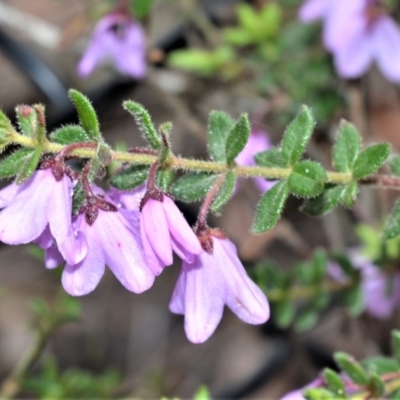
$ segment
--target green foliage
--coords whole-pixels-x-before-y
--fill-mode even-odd
[[[140,104],[130,100],[128,100],[123,102],[124,109],[128,111],[134,117],[137,124],[145,140],[153,149],[157,150],[161,148],[162,144],[160,137],[155,127],[147,110]]]
[[[345,191],[345,187],[341,185],[325,189],[320,196],[313,198],[307,199],[301,208],[302,211],[311,216],[321,216],[326,214],[336,207],[340,204],[343,198]]]
[[[68,93],[71,100],[76,108],[79,118],[80,124],[84,130],[91,141],[101,141],[102,139],[98,118],[96,112],[93,107],[89,99],[85,95],[78,91],[71,88]]]
[[[148,172],[149,168],[148,166],[138,165],[133,165],[125,169],[124,169],[117,174],[112,177],[110,181],[111,185],[118,189],[123,190],[130,190],[135,188],[139,186],[145,182],[148,176]]]
[[[218,178],[219,175],[210,174],[204,173],[191,173],[185,175],[180,178],[172,185],[170,189],[173,196],[178,199],[183,201],[190,202],[197,201],[203,198],[207,194]]]
[[[172,67],[187,70],[198,74],[205,77],[209,77],[215,74],[219,73],[225,78],[231,78],[237,76],[240,72],[241,68],[237,61],[237,56],[233,49],[229,46],[221,46],[213,50],[196,49],[182,50],[176,50],[171,53],[168,58],[168,64]]]
[[[389,164],[390,169],[393,175],[400,176],[400,156],[395,156],[390,159]]]
[[[323,191],[327,176],[325,169],[319,164],[313,161],[301,161],[294,165],[292,172],[288,179],[288,183],[290,191],[295,194],[304,197],[311,197],[319,195]]]
[[[286,165],[281,153],[281,149],[279,148],[272,148],[263,152],[257,153],[254,157],[255,160],[257,165],[264,167],[272,168],[276,167],[280,168],[284,168]]]
[[[285,329],[289,327],[293,322],[296,316],[296,308],[292,300],[286,299],[278,302],[274,305],[274,319],[276,323],[280,328]]]
[[[358,186],[356,182],[351,182],[351,183],[345,186],[345,191],[343,195],[343,202],[344,206],[349,207],[349,208],[354,206],[357,197],[358,191]]]
[[[337,139],[335,144],[333,148],[333,153],[334,165],[338,171],[345,173],[350,173],[353,169],[354,164],[359,154],[361,141],[360,135],[358,131],[354,125],[344,120],[342,120],[339,127]]]
[[[324,379],[327,385],[328,389],[336,395],[340,399],[346,398],[345,393],[346,395],[345,388],[345,387],[342,381],[342,379],[336,372],[329,368],[325,368],[323,372]]]
[[[287,127],[282,140],[282,154],[287,166],[292,166],[297,163],[302,155],[314,129],[315,121],[310,109],[306,106],[302,106],[301,110],[294,120]]]
[[[395,358],[397,362],[397,369],[400,369],[400,332],[398,331],[393,331],[391,336],[392,342],[392,351]]]
[[[257,209],[254,223],[252,229],[253,233],[262,233],[271,229],[275,226],[281,215],[287,198],[289,194],[289,189],[286,181],[281,181],[275,185],[268,191],[264,194],[259,203]]]
[[[156,182],[157,187],[161,189],[164,192],[169,192],[169,188],[174,176],[174,172],[169,169],[161,170],[163,169],[157,171]]]
[[[97,146],[96,154],[96,158],[98,159],[99,164],[103,167],[108,166],[112,161],[112,154],[111,149],[108,145],[103,142],[99,142]]]
[[[397,200],[397,201],[387,220],[386,224],[383,231],[383,239],[386,240],[392,239],[397,237],[400,236],[400,200]]]
[[[218,215],[222,206],[226,204],[233,194],[234,192],[236,180],[233,171],[228,171],[226,175],[223,183],[219,189],[215,197],[211,206],[211,210]]]
[[[336,363],[341,369],[344,372],[356,383],[360,385],[366,386],[368,383],[368,377],[364,369],[354,358],[347,354],[342,352],[338,352],[334,354],[334,358]]]
[[[353,177],[356,179],[360,179],[372,174],[376,172],[383,164],[386,160],[390,153],[390,145],[386,143],[382,144],[377,144],[370,146],[360,153],[356,160],[354,164],[353,173]]]
[[[89,142],[90,140],[89,136],[87,135],[85,130],[81,126],[77,125],[71,125],[66,125],[61,127],[57,129],[51,133],[50,138],[55,142],[60,144],[67,145],[74,143],[81,142]]]
[[[26,105],[20,105],[16,107],[16,115],[20,133],[25,136],[32,137],[33,133],[37,130],[37,116],[35,111],[33,107]]]
[[[10,133],[13,129],[11,122],[7,116],[0,110],[0,148],[5,145],[8,144],[10,137]]]
[[[304,332],[314,327],[318,320],[318,313],[312,308],[306,308],[302,310],[298,313],[298,314],[295,321],[295,327],[296,331],[300,332]]]
[[[221,111],[212,111],[209,118],[208,133],[208,141],[209,151],[211,156],[215,161],[222,162],[226,162],[226,153],[227,139],[235,123],[233,119],[226,113]]]
[[[119,374],[114,370],[109,370],[100,375],[96,375],[88,371],[77,369],[69,369],[62,373],[58,369],[55,360],[51,357],[47,357],[44,361],[38,376],[29,377],[22,382],[22,389],[40,399],[87,399],[92,398],[111,399],[115,397],[113,393],[121,381]]]
[[[16,183],[19,184],[23,183],[25,181],[30,178],[35,171],[40,161],[42,153],[43,148],[39,146],[27,157],[25,163],[23,164],[16,177]]]
[[[206,386],[203,385],[199,387],[199,388],[196,392],[193,398],[193,400],[211,400],[212,398],[210,393]]]
[[[308,400],[335,400],[337,399],[337,395],[326,389],[322,388],[310,388],[312,389],[307,389],[303,394],[305,399]]]
[[[0,178],[7,178],[15,176],[32,157],[35,149],[25,148],[21,148],[16,150],[12,153],[0,161]]]
[[[150,14],[154,4],[154,0],[130,0],[129,5],[130,10],[134,17],[140,20],[145,18]]]
[[[73,215],[77,215],[79,212],[80,208],[83,204],[86,198],[83,186],[81,179],[80,178],[74,188],[73,198],[72,211]]]
[[[227,164],[232,164],[236,158],[246,145],[249,137],[250,131],[250,123],[247,114],[243,114],[235,123],[231,129],[228,135],[225,148],[226,160]]]

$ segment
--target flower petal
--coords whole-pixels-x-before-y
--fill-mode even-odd
[[[175,242],[179,243],[181,248],[185,250],[185,252],[180,251],[180,256],[185,259],[186,252],[192,254],[197,255],[201,253],[202,249],[199,240],[192,229],[188,224],[186,220],[183,215],[173,201],[168,196],[164,196],[164,210],[169,229],[173,238]],[[188,262],[192,262],[192,257],[189,257]]]
[[[101,243],[106,263],[120,282],[129,290],[139,294],[148,289],[152,286],[155,277],[148,265],[141,247],[139,237],[133,232],[126,228],[126,224],[122,221],[123,217],[119,212],[108,212],[100,211],[99,217],[96,221],[97,224],[96,231]]]
[[[376,24],[374,28],[374,32],[372,33],[377,62],[384,75],[388,80],[396,83],[400,82],[400,30],[396,23],[390,17],[382,17]]]
[[[51,246],[45,250],[45,265],[47,269],[53,269],[59,266],[64,263],[64,259],[57,247],[56,243],[53,242],[52,246]]]
[[[142,213],[140,223],[143,224],[143,231],[154,252],[164,265],[172,265],[173,259],[171,241],[166,217],[163,204],[157,200],[149,199],[142,209]],[[143,237],[143,245],[145,240]]]
[[[16,195],[21,186],[20,186],[15,183],[13,183],[9,185],[0,190],[0,208],[3,208],[9,205]]]
[[[169,309],[172,313],[179,314],[185,314],[185,300],[186,274],[182,267],[179,275],[173,292],[170,301],[169,305]]]
[[[269,319],[270,313],[270,308],[266,296],[261,290],[248,276],[242,264],[237,256],[231,249],[231,245],[228,239],[224,240],[214,239],[214,255],[226,283],[227,287],[226,304],[238,317],[247,323],[254,324],[260,324],[264,323]]]
[[[201,343],[207,340],[214,332],[222,317],[225,299],[225,286],[220,274],[218,268],[215,264],[216,261],[213,256],[203,251],[195,260],[191,265],[183,262],[182,267],[186,275],[185,306],[185,331],[188,339],[194,343]]]
[[[158,256],[154,251],[145,231],[144,224],[141,218],[140,225],[140,230],[142,243],[145,256],[148,264],[153,273],[157,276],[164,270],[165,264]]]
[[[0,212],[0,240],[8,244],[22,244],[31,242],[40,236],[44,230],[48,222],[46,212],[50,195],[54,185],[54,179],[50,171],[46,170],[39,170],[34,173],[30,179],[21,186],[13,201],[4,210]]]
[[[308,0],[300,7],[299,12],[299,19],[303,22],[311,22],[315,20],[320,19],[325,17],[327,12],[330,0]]]

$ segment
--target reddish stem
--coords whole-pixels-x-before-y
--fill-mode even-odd
[[[90,172],[92,165],[92,161],[88,161],[90,162],[87,162],[82,171],[82,182],[85,193],[87,198],[93,197],[95,196],[91,187],[89,177]]]
[[[157,191],[159,191],[158,190],[155,184],[156,176],[159,166],[159,161],[155,161],[151,166],[149,170],[149,173],[147,183],[147,191],[151,193]]]

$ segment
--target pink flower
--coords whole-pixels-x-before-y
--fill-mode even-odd
[[[357,78],[364,74],[375,60],[383,74],[389,81],[400,82],[400,30],[395,21],[384,12],[376,0],[337,0],[333,1],[321,0],[309,0],[302,7],[299,14],[301,19],[306,22],[319,17],[324,19],[324,42],[327,48],[332,51],[337,72],[343,78]]]
[[[13,184],[4,189],[0,193],[0,207],[5,207],[0,214],[0,240],[8,244],[14,245],[32,242],[40,237],[47,227],[57,242],[58,248],[65,259],[72,263],[80,262],[86,253],[86,247],[76,246],[76,238],[71,224],[72,201],[72,180],[65,175],[57,181],[50,169],[36,171],[29,179],[20,186]]]
[[[182,259],[188,263],[193,262],[194,256],[200,254],[202,250],[199,240],[173,201],[173,200],[163,193],[161,202],[149,197],[142,207],[140,221],[140,231],[145,254],[148,262],[154,274],[159,275],[165,266],[171,265],[173,261],[173,251]]]
[[[110,188],[107,193],[107,197],[111,199],[115,205],[119,208],[124,208],[130,210],[139,210],[141,201],[144,196],[146,189],[144,184],[132,190],[120,190],[113,187]]]
[[[388,318],[400,304],[400,272],[386,273],[379,268],[360,254],[358,249],[351,249],[348,254],[353,265],[361,271],[361,287],[363,292],[365,308],[366,312],[372,316],[381,319]],[[335,263],[329,264],[328,272],[332,278],[340,282],[346,282],[348,278],[344,274],[340,267]]]
[[[258,129],[253,129],[250,134],[249,139],[245,147],[235,160],[238,165],[244,165],[251,166],[256,165],[254,158],[254,154],[267,150],[272,146],[267,135],[264,130]],[[264,180],[266,179],[259,177],[261,178],[255,178],[254,182],[259,190],[263,193],[270,189],[275,183],[275,182]]]
[[[180,274],[169,305],[170,312],[185,315],[185,331],[188,339],[194,343],[201,343],[207,340],[214,332],[222,317],[225,304],[241,319],[250,324],[262,324],[268,320],[270,313],[268,302],[264,294],[259,288],[248,276],[236,253],[236,249],[232,242],[227,239],[213,238],[213,250],[211,254],[205,251],[195,257],[193,263],[188,263],[184,259]]]
[[[124,287],[133,292],[140,293],[148,289],[152,286],[155,277],[148,265],[144,255],[140,239],[138,226],[139,212],[118,211],[112,204],[98,198],[96,207],[97,211],[93,219],[93,214],[80,214],[77,219],[76,228],[81,234],[80,239],[87,242],[88,249],[86,257],[80,262],[74,264],[68,263],[63,271],[62,280],[63,287],[70,295],[77,296],[88,294],[96,288],[105,271],[105,265],[108,265],[111,270]]]
[[[122,73],[137,78],[143,78],[146,74],[146,40],[144,32],[140,24],[127,14],[117,13],[113,13],[105,16],[97,22],[93,33],[87,48],[77,67],[77,71],[80,76],[85,77],[91,74],[95,67],[105,58],[111,58],[114,63],[116,68]]]

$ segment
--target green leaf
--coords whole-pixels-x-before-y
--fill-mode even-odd
[[[250,123],[247,114],[243,114],[235,123],[229,133],[226,142],[225,152],[226,156],[226,160],[228,164],[232,164],[239,153],[243,150],[247,143],[249,137],[250,131]]]
[[[365,305],[365,299],[363,291],[360,285],[357,285],[346,290],[342,292],[341,299],[351,316],[355,317],[360,315],[364,311]]]
[[[25,136],[29,137],[33,137],[34,133],[37,128],[37,116],[35,111],[32,106],[24,105],[20,105],[16,107],[16,112],[17,122],[20,129],[20,133]]]
[[[301,211],[311,216],[321,216],[326,214],[339,205],[343,197],[345,190],[344,186],[340,185],[326,189],[320,196],[313,198],[307,199],[301,207]]]
[[[288,180],[289,189],[295,194],[304,197],[311,197],[316,196],[322,192],[324,188],[324,184],[327,180],[327,175],[325,169],[319,164],[313,161],[301,161],[294,166],[292,172],[289,177]]]
[[[306,106],[302,106],[301,110],[294,120],[288,126],[284,134],[282,142],[282,154],[287,166],[292,166],[300,159],[311,136],[314,128],[315,122],[310,109]]]
[[[325,251],[321,248],[317,248],[314,252],[311,262],[312,278],[312,282],[314,283],[318,283],[322,281],[326,274],[327,264],[327,255]]]
[[[14,129],[13,128],[12,124],[8,117],[0,110],[0,143],[7,142],[9,141],[10,131]]]
[[[128,100],[123,102],[124,109],[128,111],[134,117],[137,124],[145,140],[152,148],[157,150],[161,148],[162,143],[157,131],[147,110],[140,104],[130,100]]]
[[[233,171],[228,171],[228,172],[223,183],[219,189],[213,201],[211,208],[212,211],[217,214],[219,213],[222,206],[226,204],[231,197],[234,192],[236,180]]]
[[[400,156],[395,156],[390,159],[389,164],[390,169],[393,175],[398,176],[400,176]]]
[[[203,385],[199,387],[194,396],[193,400],[210,400],[212,399],[209,391],[206,386]]]
[[[128,168],[120,172],[112,177],[109,183],[116,188],[122,190],[128,190],[133,189],[139,186],[146,181],[148,176],[149,168],[148,166],[140,165],[133,165]]]
[[[72,211],[73,215],[77,215],[79,212],[80,208],[83,204],[86,198],[83,186],[81,179],[80,178],[74,188],[73,198]]]
[[[40,160],[42,154],[42,150],[44,150],[40,147],[37,147],[26,160],[18,174],[16,178],[16,183],[19,184],[23,183],[26,180],[31,177],[34,172],[35,172]]]
[[[362,366],[351,356],[345,353],[341,352],[336,352],[334,355],[335,362],[341,369],[344,372],[357,384],[365,386],[368,384],[368,377]]]
[[[343,383],[342,378],[336,372],[329,368],[325,368],[323,372],[324,379],[327,385],[329,390],[336,394],[339,398],[343,399],[346,398],[346,394],[345,387]]]
[[[400,368],[399,367],[399,363],[394,360],[394,359],[390,357],[380,356],[375,356],[365,359],[362,363],[364,367],[365,367],[367,371],[371,373],[375,373],[381,375],[387,374],[393,372],[399,372]]]
[[[234,121],[227,113],[220,111],[211,111],[210,116],[208,130],[208,141],[209,151],[211,156],[215,161],[220,162],[226,162],[226,153],[227,139],[230,132],[234,125]]]
[[[397,237],[400,236],[400,198],[396,203],[393,209],[387,219],[385,227],[383,231],[383,239],[386,240],[392,239]]]
[[[164,169],[166,170],[158,170],[156,179],[157,185],[163,192],[169,192],[169,187],[174,176],[174,172],[173,171],[169,169]]]
[[[358,193],[358,186],[357,182],[351,182],[351,183],[345,186],[345,190],[343,196],[343,205],[350,208],[353,207],[356,201]]]
[[[134,17],[140,20],[141,20],[149,15],[152,9],[154,1],[152,0],[130,0],[130,10]]]
[[[189,173],[178,179],[171,187],[171,194],[178,199],[187,202],[191,202],[199,200],[203,198],[209,191],[219,176],[220,175],[212,175],[205,173]]]
[[[91,141],[101,141],[102,139],[97,115],[89,99],[85,95],[78,91],[71,88],[68,93],[70,98],[77,110],[78,115],[80,123],[82,127]]]
[[[245,46],[253,43],[254,39],[253,35],[249,32],[241,28],[227,28],[222,31],[223,38],[225,42],[231,44],[235,46]]]
[[[391,333],[392,345],[392,352],[397,362],[398,366],[400,366],[400,331],[396,330],[393,330]]]
[[[237,18],[238,16],[239,23],[242,27],[249,31],[251,31],[254,29],[254,25],[256,25],[258,20],[258,16],[253,7],[252,8],[249,4],[243,3],[239,3],[236,8]]]
[[[8,156],[4,158],[0,161],[0,178],[8,178],[16,175],[20,171],[23,166],[32,156],[34,149],[26,148],[22,148],[15,151]]]
[[[102,142],[99,142],[97,148],[96,158],[97,158],[99,162],[102,167],[108,166],[112,161],[112,155],[111,148],[106,144]]]
[[[50,138],[55,142],[60,144],[67,145],[74,143],[81,142],[89,142],[90,140],[84,129],[80,125],[66,125],[61,127],[57,129],[51,133]]]
[[[280,328],[285,329],[289,327],[292,323],[295,317],[296,310],[294,305],[290,299],[287,299],[274,304],[274,317],[277,324]]]
[[[337,400],[337,395],[326,389],[322,388],[310,388],[312,389],[308,389],[303,392],[304,398],[307,400]]]
[[[389,156],[391,147],[386,143],[381,144],[377,144],[370,146],[360,153],[356,160],[354,164],[353,173],[353,177],[356,179],[360,179],[372,174],[376,172],[380,168],[387,158]]]
[[[255,233],[263,233],[273,228],[276,224],[281,215],[284,206],[289,193],[288,185],[286,181],[281,181],[264,194],[259,203],[257,208],[255,221],[251,230]]]
[[[368,387],[372,393],[372,398],[378,398],[376,399],[382,398],[385,393],[385,385],[380,376],[375,373],[374,373],[372,374],[371,374],[369,382]]]
[[[359,132],[357,130],[354,125],[344,120],[342,120],[340,124],[337,138],[335,144],[333,148],[333,153],[334,165],[337,170],[344,173],[351,172],[354,164],[359,154],[361,141]]]
[[[260,153],[255,154],[254,158],[257,165],[270,168],[278,167],[279,168],[284,168],[286,165],[281,153],[281,149],[279,148],[272,148],[270,149]]]
[[[297,332],[304,332],[310,329],[317,323],[318,319],[318,313],[314,310],[310,308],[304,310],[298,314],[296,320],[295,324],[295,328]]]

